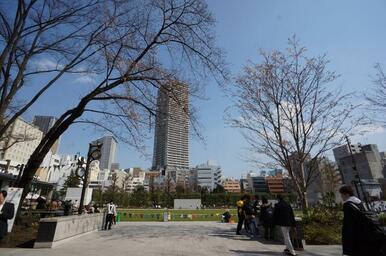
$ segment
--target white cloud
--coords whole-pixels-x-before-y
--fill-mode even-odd
[[[95,75],[90,73],[82,73],[84,74],[79,74],[75,75],[76,77],[74,81],[74,82],[83,83],[91,83],[95,82]]]
[[[358,126],[359,127],[354,130],[354,133],[359,135],[362,136],[367,136],[381,134],[385,132],[385,128],[381,125],[375,124],[366,124],[368,125],[364,125]]]
[[[42,59],[33,62],[33,63],[38,71],[43,71],[55,69],[60,69],[64,67],[62,64],[58,64],[58,63],[52,60],[46,58],[42,58]]]

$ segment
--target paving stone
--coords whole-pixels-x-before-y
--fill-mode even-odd
[[[123,256],[127,255],[134,256],[170,255],[175,256],[201,256],[213,255],[224,256],[228,255],[235,256],[243,256],[260,255],[264,256],[281,255],[284,248],[283,245],[273,242],[266,242],[261,239],[254,240],[244,235],[239,236],[235,235],[236,224],[230,224],[211,222],[125,222],[120,224],[109,231],[101,231],[90,233],[64,243],[52,249],[0,249],[0,256],[44,256],[48,255],[57,256],[73,256],[77,255],[92,256]],[[306,251],[297,253],[300,255],[319,256],[328,256],[341,255],[341,246],[306,246]]]

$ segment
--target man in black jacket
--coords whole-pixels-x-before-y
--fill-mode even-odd
[[[295,226],[295,220],[293,210],[291,206],[282,199],[284,198],[280,195],[277,196],[278,201],[279,202],[275,204],[274,211],[274,217],[273,215],[274,223],[275,225],[280,226],[283,236],[284,242],[287,248],[283,251],[288,255],[296,255],[295,251],[291,242],[289,233],[291,228]]]
[[[7,235],[8,231],[8,220],[13,218],[14,216],[14,204],[6,202],[5,201],[6,195],[7,197],[7,192],[6,190],[2,190],[0,194],[0,240],[1,240]]]
[[[380,252],[383,241],[378,241],[374,235],[374,234],[367,232],[370,227],[371,223],[366,223],[363,217],[363,213],[365,209],[360,199],[354,196],[353,190],[351,186],[343,185],[339,191],[344,202],[343,205],[343,211],[344,215],[342,231],[342,239],[343,255],[358,256],[369,255],[373,256],[377,256],[384,255]]]

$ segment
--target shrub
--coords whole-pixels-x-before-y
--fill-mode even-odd
[[[324,245],[335,244],[341,244],[341,231],[343,219],[343,214],[341,205],[337,205],[330,200],[335,196],[332,194],[328,194],[323,197],[321,202],[314,207],[309,209],[307,213],[303,215],[304,233],[305,239],[308,244],[320,244]]]

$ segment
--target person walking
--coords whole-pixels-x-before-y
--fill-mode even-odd
[[[291,227],[295,227],[295,220],[293,211],[292,207],[288,203],[284,201],[283,197],[280,195],[277,196],[278,201],[279,202],[275,204],[274,209],[273,217],[274,223],[275,225],[280,226],[283,236],[285,245],[286,245],[286,250],[285,248],[284,253],[287,255],[292,255],[292,256],[296,255],[295,251],[292,244],[290,237],[290,231]]]
[[[274,229],[273,218],[274,210],[271,203],[268,203],[268,202],[267,198],[263,196],[262,199],[262,204],[260,207],[260,218],[259,220],[262,224],[264,228],[264,236],[265,240],[273,240],[274,238]]]
[[[243,223],[244,223],[245,217],[245,202],[247,195],[245,195],[239,200],[238,200],[236,204],[237,204],[238,222],[237,228],[236,235],[241,235],[240,231],[241,231]]]
[[[7,197],[7,192],[6,190],[2,190],[0,194],[0,241],[7,235],[8,231],[8,220],[13,219],[15,211],[13,203],[5,202],[5,198]]]
[[[113,218],[116,214],[116,208],[112,200],[107,204],[107,211],[105,223],[104,230],[107,230],[107,226],[110,231],[112,223],[113,222]]]
[[[344,184],[339,191],[343,201],[343,214],[344,214],[342,230],[342,243],[343,255],[358,256],[368,255],[377,256],[386,255],[381,252],[382,248],[386,243],[385,235],[380,227],[369,218],[365,214],[366,210],[359,198],[355,197],[352,187]]]

